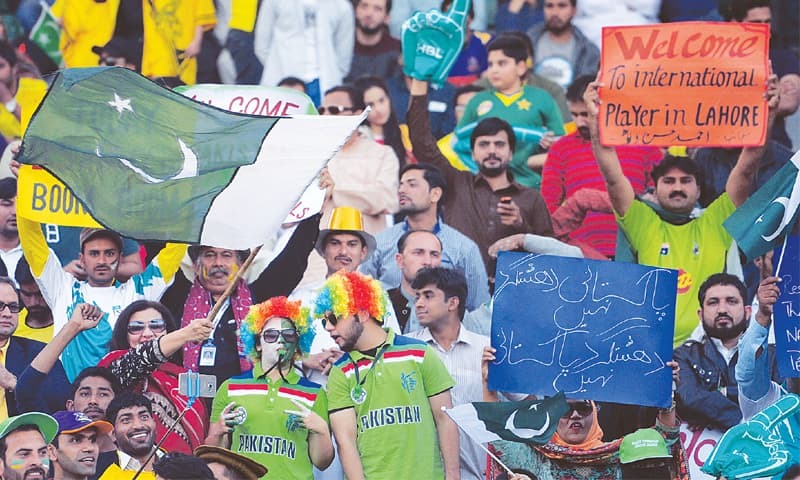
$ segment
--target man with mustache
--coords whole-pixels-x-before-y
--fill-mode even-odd
[[[53,440],[58,430],[58,424],[54,418],[42,413],[32,412],[9,418],[0,423],[0,472],[6,480],[47,480],[50,461],[48,457],[48,446]]]
[[[108,435],[113,429],[111,424],[103,420],[93,420],[81,412],[61,411],[52,414],[58,423],[58,433],[52,442],[49,452],[49,458],[54,467],[54,478],[61,480],[89,480],[96,472],[100,450],[98,441],[100,437]]]
[[[677,414],[691,425],[698,427],[706,426],[723,432],[742,421],[742,416],[738,400],[739,395],[735,372],[739,355],[738,348],[739,339],[748,327],[751,315],[751,306],[745,303],[746,287],[737,277],[726,273],[716,273],[707,278],[700,287],[698,297],[701,306],[697,313],[705,333],[700,341],[690,340],[675,350],[674,359],[680,366],[676,396]],[[770,345],[764,354],[768,355],[771,379],[777,383],[781,382],[777,368],[774,345]]]
[[[260,303],[274,296],[287,296],[300,281],[307,265],[307,260],[319,230],[320,215],[314,215],[299,223],[285,247],[258,276],[249,282],[243,278],[239,279],[229,297],[225,300],[216,318],[212,320],[215,328],[210,341],[205,344],[187,343],[183,349],[183,364],[185,368],[205,374],[216,375],[218,386],[229,378],[250,370],[252,366],[237,335],[238,330],[251,305]],[[187,249],[192,265],[190,273],[179,270],[172,285],[167,289],[160,301],[172,314],[174,318],[181,319],[181,327],[186,326],[194,320],[207,317],[215,303],[219,300],[249,254],[249,251],[238,251],[206,245],[195,245]],[[214,351],[206,356],[207,360],[201,361],[201,351]]]
[[[693,313],[699,306],[696,300],[700,281],[715,272],[726,271],[728,252],[731,248],[732,238],[722,226],[723,221],[749,197],[764,150],[764,145],[744,148],[726,183],[726,191],[700,214],[694,211],[701,193],[702,175],[693,159],[667,154],[652,171],[656,198],[663,212],[659,213],[635,197],[635,190],[622,169],[616,147],[605,147],[599,142],[598,119],[601,83],[594,81],[587,86],[584,95],[593,152],[602,173],[617,220],[640,264],[671,268],[679,270],[673,347],[677,347],[688,339],[698,324]],[[779,100],[776,75],[771,75],[765,87],[765,95],[769,105],[768,126],[774,117]],[[734,267],[741,268],[737,260]]]
[[[594,75],[584,75],[575,79],[566,91],[567,103],[577,131],[562,137],[552,145],[547,154],[547,159],[543,167],[541,192],[551,216],[569,198],[574,196],[581,189],[594,189],[606,192],[605,182],[592,151],[587,108],[583,100],[583,94],[588,84],[594,80]],[[617,225],[613,213],[605,213],[590,211],[585,217],[581,226],[570,234],[570,238],[587,243],[607,257],[613,258],[615,254],[617,231]],[[655,147],[624,146],[616,149],[625,176],[631,183],[636,194],[642,194],[648,186],[652,186],[649,173],[661,158],[661,151]]]

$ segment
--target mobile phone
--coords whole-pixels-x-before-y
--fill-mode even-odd
[[[513,199],[509,196],[504,196],[499,199],[500,203],[505,204],[510,204],[512,200]]]
[[[191,397],[213,398],[216,394],[217,387],[216,382],[216,377],[213,375],[200,374],[196,372],[187,372],[179,374],[178,378],[179,384],[179,394]]]

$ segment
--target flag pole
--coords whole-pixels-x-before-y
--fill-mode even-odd
[[[224,303],[229,297],[239,281],[247,270],[262,247],[261,244],[250,251],[250,254],[223,293],[214,305],[208,315],[206,320],[213,321],[214,319]]]
[[[480,442],[476,441],[459,423],[455,421],[448,414],[448,416],[455,425],[465,433],[467,437],[476,444],[484,451],[496,462],[512,477],[515,473],[508,467],[495,455],[487,448]],[[441,406],[443,411],[447,412],[446,406]]]

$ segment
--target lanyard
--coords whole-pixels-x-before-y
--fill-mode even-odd
[[[358,366],[351,356],[350,360],[353,365],[354,369],[354,373],[356,381],[357,386],[359,387],[363,386],[372,370],[373,370],[379,361],[382,357],[385,351],[389,348],[389,343],[385,343],[379,350],[373,360],[372,364],[362,380],[360,379]]]

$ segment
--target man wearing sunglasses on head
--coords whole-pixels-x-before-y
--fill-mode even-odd
[[[251,378],[233,378],[223,383],[213,401],[211,419],[213,423],[206,439],[207,444],[223,447],[254,460],[284,479],[312,479],[312,465],[322,470],[328,467],[333,459],[334,452],[328,425],[327,398],[321,386],[304,378],[295,363],[303,353],[307,353],[313,339],[314,331],[310,326],[309,310],[298,301],[290,301],[285,297],[274,297],[261,304],[253,306],[240,328],[240,336],[254,365]]]
[[[19,320],[19,313],[22,308],[18,293],[12,280],[7,277],[0,276],[0,421],[19,413],[15,396],[15,391],[18,379],[26,368],[46,344],[26,338],[15,336]],[[62,410],[69,395],[70,387],[61,363],[57,362],[54,366],[52,374],[43,380],[49,394],[42,400],[51,411]]]
[[[328,169],[335,184],[330,207],[351,206],[357,208],[364,216],[364,230],[373,235],[386,228],[386,215],[396,212],[398,208],[397,196],[399,161],[391,147],[377,143],[359,128],[345,143],[328,164]],[[318,110],[322,115],[360,115],[365,109],[362,93],[354,87],[349,85],[341,85],[327,91]]]

